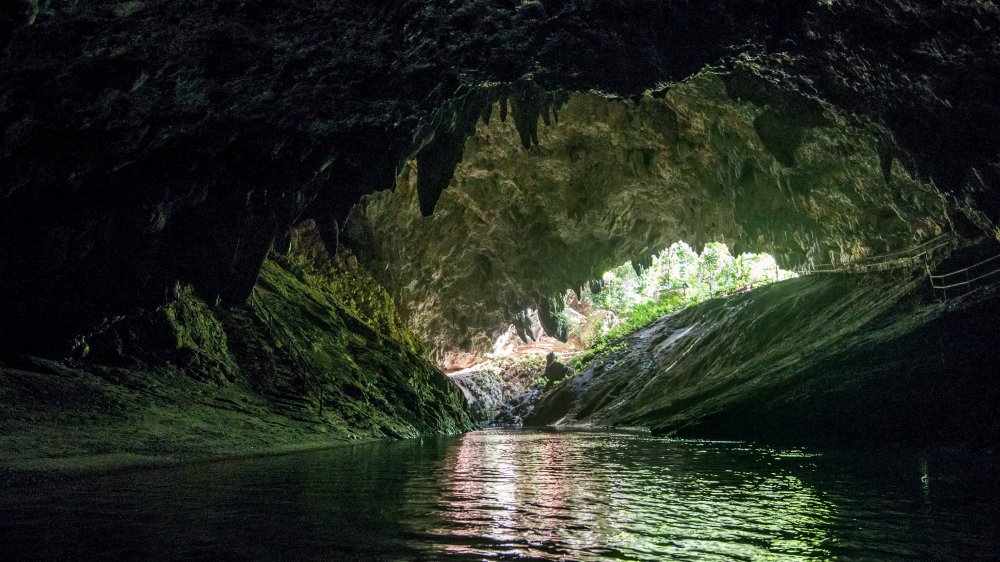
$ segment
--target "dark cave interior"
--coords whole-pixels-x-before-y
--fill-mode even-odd
[[[528,308],[554,334],[565,291],[581,288],[618,263],[646,263],[654,252],[679,239],[770,252],[787,269],[842,268],[843,274],[779,284],[747,301],[743,318],[718,317],[711,302],[657,326],[677,333],[679,318],[730,326],[709,358],[630,401],[628,413],[604,407],[626,384],[594,367],[545,398],[560,402],[545,423],[589,419],[705,435],[768,436],[778,425],[818,441],[835,420],[858,420],[836,434],[866,438],[986,442],[997,432],[992,325],[996,278],[944,295],[926,277],[982,262],[996,249],[1000,211],[1000,48],[993,2],[896,0],[815,2],[798,1],[504,0],[333,3],[317,0],[57,3],[45,0],[13,0],[0,10],[0,332],[7,449],[14,458],[114,450],[208,454],[255,444],[274,447],[353,435],[396,437],[472,428],[460,390],[432,364],[451,351],[477,352]],[[175,401],[195,390],[237,404],[226,414],[249,422],[273,417],[323,428],[304,435],[273,435],[258,427],[235,437],[218,428],[204,442],[164,445],[134,421],[156,405],[143,393],[153,385],[166,387]],[[932,332],[969,374],[945,385],[954,391],[936,419],[964,411],[946,431],[904,429],[915,409],[938,392],[929,373],[907,388],[913,349],[924,348]],[[784,371],[753,370],[739,342],[758,330],[812,335],[795,346],[766,337],[755,349]],[[868,372],[856,388],[845,378],[816,393],[803,368],[830,360],[844,373]],[[219,414],[195,399],[182,415],[155,419],[178,432]],[[813,315],[770,326],[767,314],[809,301]],[[896,391],[893,407],[879,410],[860,397]],[[88,423],[57,444],[50,435],[83,419]],[[626,339],[634,354],[665,334]],[[944,252],[915,252],[943,236],[950,241]],[[880,270],[876,257],[909,255]],[[110,415],[90,419],[88,412],[105,402]]]

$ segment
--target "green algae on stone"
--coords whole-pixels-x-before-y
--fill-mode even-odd
[[[987,282],[942,302],[921,271],[896,270],[865,274],[816,274],[783,281],[736,296],[708,300],[662,318],[621,339],[612,350],[583,366],[572,379],[547,391],[525,423],[535,425],[646,427],[654,433],[696,438],[835,443],[904,442],[942,443],[967,441],[979,445],[994,442],[1000,428],[996,414],[998,390],[993,382],[1000,355],[992,342],[1000,301],[997,283]],[[994,243],[975,250],[963,249],[945,260],[945,272],[996,253]]]
[[[168,303],[155,309],[112,318],[78,339],[78,359],[59,361],[34,360],[26,370],[0,368],[0,407],[10,415],[0,421],[1,464],[45,457],[117,454],[163,459],[196,458],[255,454],[335,444],[357,439],[412,437],[432,433],[456,433],[473,428],[461,390],[407,344],[396,341],[384,322],[392,318],[387,305],[360,273],[345,275],[332,265],[316,261],[313,270],[305,267],[302,253],[273,257],[266,260],[247,304],[214,308],[203,301],[189,285],[178,285]],[[382,322],[366,319],[361,304],[381,303]],[[369,294],[351,308],[342,303],[344,294]]]
[[[114,10],[115,15],[122,17],[126,17],[131,16],[143,10],[146,6],[146,2],[142,1],[127,1],[118,3],[115,7]]]
[[[275,398],[278,408],[336,431],[348,429],[371,436],[406,437],[428,432],[459,432],[471,426],[459,388],[405,344],[397,341],[383,323],[377,322],[342,304],[343,293],[359,294],[372,287],[360,274],[345,275],[316,254],[310,258],[294,248],[287,257],[273,257],[265,262],[247,307],[235,309],[227,323],[236,356],[251,384],[264,394]],[[360,279],[363,283],[348,290],[345,286]]]
[[[287,257],[288,262],[300,275],[300,279],[336,302],[374,330],[403,344],[410,352],[421,354],[424,348],[399,315],[396,305],[388,291],[359,264],[355,256],[346,248],[338,248],[336,255],[331,255],[321,237],[314,221],[308,220],[293,229]]]

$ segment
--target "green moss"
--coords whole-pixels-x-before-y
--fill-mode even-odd
[[[421,353],[424,349],[417,339],[400,318],[395,304],[388,292],[372,277],[362,270],[350,270],[342,269],[334,275],[328,277],[324,289],[334,299],[346,309],[377,331],[397,341],[414,353]]]
[[[625,337],[667,315],[694,304],[698,300],[681,297],[676,294],[666,296],[659,301],[642,303],[631,308],[624,316],[624,321],[612,329],[596,338],[585,351],[576,356],[570,361],[569,365],[575,372],[579,372],[588,365],[597,360],[604,360],[626,349]]]
[[[316,290],[323,297],[333,301],[376,332],[393,339],[410,351],[419,354],[424,354],[424,347],[399,316],[396,304],[386,289],[360,265],[355,257],[345,248],[340,248],[336,256],[330,256],[313,221],[307,221],[293,231],[293,241],[288,255],[281,262],[292,271],[301,282]]]
[[[168,302],[162,306],[108,319],[75,340],[75,358],[64,363],[39,360],[37,372],[0,370],[0,387],[16,389],[13,393],[0,392],[0,409],[31,422],[3,428],[0,447],[24,458],[118,452],[158,458],[207,458],[328,445],[355,439],[410,437],[430,433],[456,433],[474,427],[460,389],[431,364],[393,337],[386,323],[399,321],[362,275],[337,276],[335,268],[308,270],[284,258],[267,259],[248,302],[231,308],[211,307],[190,286],[178,284]],[[385,314],[379,322],[365,317],[363,305],[381,307]],[[345,306],[345,294],[360,295]]]
[[[234,378],[238,369],[229,352],[227,335],[221,323],[207,304],[196,296],[190,286],[178,284],[174,291],[174,299],[162,309],[163,314],[175,340],[176,351],[183,364],[197,378],[222,384]]]
[[[146,7],[146,2],[138,1],[128,1],[119,3],[115,6],[114,11],[115,15],[122,17],[127,17],[138,13]]]
[[[341,277],[339,289],[330,288],[331,275],[307,270],[288,259],[274,258],[266,260],[247,307],[233,310],[226,323],[237,358],[250,382],[259,392],[272,398],[277,406],[289,414],[332,431],[367,436],[407,437],[427,432],[459,432],[472,426],[460,390],[432,365],[408,347],[382,331],[377,323],[364,321],[335,296],[343,293],[368,294],[366,285],[350,286],[350,279],[364,279],[359,276]]]

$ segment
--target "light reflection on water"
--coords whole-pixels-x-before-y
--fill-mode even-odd
[[[444,552],[487,558],[499,551],[540,558],[712,559],[754,559],[777,554],[788,560],[829,558],[832,553],[822,545],[829,541],[828,524],[834,507],[798,478],[781,470],[749,471],[739,467],[760,462],[763,453],[702,443],[673,443],[667,448],[663,440],[627,434],[493,432],[475,433],[464,438],[442,464],[448,487],[440,505],[442,525],[431,529]],[[479,537],[490,540],[478,546],[475,542]],[[454,541],[454,537],[466,537],[470,542]],[[639,450],[651,456],[635,454]]]
[[[775,450],[738,444],[667,440],[632,433],[487,430],[452,438],[376,443],[284,456],[67,478],[49,478],[0,488],[0,559],[142,558],[151,559],[491,560],[496,559],[580,560],[733,560],[926,559],[953,560],[1000,557],[1000,494],[994,457],[937,452],[874,451],[818,454],[802,450]]]

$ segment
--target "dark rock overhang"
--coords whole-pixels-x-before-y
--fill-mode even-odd
[[[246,297],[268,248],[296,222],[313,217],[327,230],[364,194],[391,186],[398,167],[407,157],[433,144],[420,127],[466,88],[496,82],[514,87],[527,74],[545,92],[599,90],[632,97],[659,83],[680,80],[711,64],[746,52],[757,73],[885,124],[916,170],[961,201],[985,230],[998,215],[1000,48],[995,40],[1000,16],[994,4],[976,1],[844,0],[828,3],[799,0],[631,1],[305,2],[291,0],[55,3],[42,0],[13,0],[0,9],[0,272],[1,341],[7,350],[50,348],[104,315],[139,305],[158,304],[177,279],[191,282],[206,298],[237,302]],[[440,165],[426,185],[425,211],[429,211],[459,143],[451,140],[440,152]],[[781,143],[781,123],[765,120],[760,125]]]

